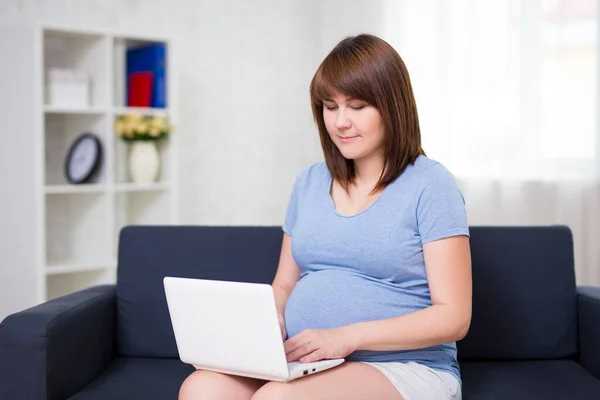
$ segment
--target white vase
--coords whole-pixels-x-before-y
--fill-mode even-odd
[[[160,166],[159,154],[154,141],[134,141],[131,147],[129,157],[129,170],[132,181],[137,184],[150,184],[156,181]]]

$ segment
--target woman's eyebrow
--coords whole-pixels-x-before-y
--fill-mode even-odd
[[[363,100],[356,98],[350,97],[348,97],[344,99],[346,102],[357,101],[363,101]],[[329,99],[322,99],[323,102],[330,102],[335,103],[335,100]]]

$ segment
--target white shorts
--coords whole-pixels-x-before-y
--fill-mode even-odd
[[[374,367],[384,374],[395,387],[402,396],[404,400],[462,400],[461,388],[457,379],[449,373],[433,369],[415,362],[362,362]]]

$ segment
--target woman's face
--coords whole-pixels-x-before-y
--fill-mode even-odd
[[[340,93],[334,93],[332,99],[323,100],[323,115],[326,128],[331,138],[345,158],[356,161],[374,156],[382,157],[384,141],[384,125],[379,111],[374,107],[361,100],[348,98]]]

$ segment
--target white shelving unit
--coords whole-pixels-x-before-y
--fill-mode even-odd
[[[3,62],[3,71],[0,75],[0,105],[8,138],[0,148],[2,194],[0,198],[0,209],[6,220],[0,221],[2,263],[0,267],[0,320],[9,314],[59,296],[98,284],[114,282],[116,277],[118,236],[122,226],[136,224],[177,224],[175,168],[176,134],[158,144],[161,161],[161,170],[157,182],[149,185],[137,185],[131,182],[127,169],[129,146],[113,134],[113,124],[116,116],[130,113],[167,116],[171,124],[178,125],[173,105],[175,85],[172,78],[173,54],[171,41],[167,38],[147,38],[115,32],[96,32],[44,26],[40,27],[0,27],[0,53],[15,54]],[[127,108],[125,102],[125,62],[127,49],[150,43],[165,43],[167,51],[167,109]],[[45,70],[52,67],[75,69],[87,73],[91,78],[89,106],[74,108],[51,106],[47,101]],[[103,158],[101,168],[91,183],[71,185],[65,178],[64,167],[68,149],[77,137],[86,132],[94,133],[101,139]]]

